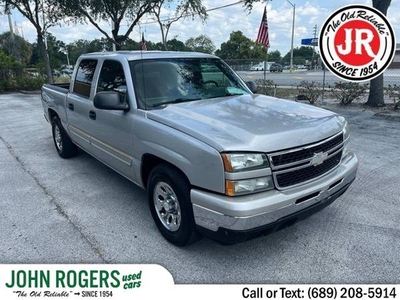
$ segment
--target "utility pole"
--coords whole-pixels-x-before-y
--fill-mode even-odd
[[[312,69],[316,69],[316,64],[314,64],[315,47],[315,45],[313,45],[313,50],[312,54],[311,67]],[[317,33],[318,27],[316,23],[315,26],[313,28],[313,38],[316,39],[317,37]]]
[[[295,21],[295,3],[294,5],[291,1],[287,0],[287,1],[293,8],[293,14],[292,27],[292,31],[291,48],[290,65],[290,72],[293,72],[293,47],[294,39]]]
[[[65,47],[65,51],[67,58],[67,65],[70,66],[69,54],[68,49],[69,48]]]
[[[12,22],[11,16],[11,12],[9,11],[7,12],[9,25],[10,31],[10,37],[13,42],[14,39],[14,32]]]
[[[47,33],[45,27],[46,29],[46,22],[44,8],[44,0],[42,0],[41,5],[42,3],[42,17],[43,29],[44,41],[46,49],[47,56],[48,54],[47,49],[48,51],[47,38]]]
[[[20,60],[20,58],[19,51],[17,51],[16,46],[14,32],[13,24],[12,23],[11,12],[9,11],[7,12],[9,25],[10,31],[10,52],[14,58],[16,58],[19,62]]]

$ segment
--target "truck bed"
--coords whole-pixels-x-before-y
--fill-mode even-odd
[[[44,84],[43,86],[50,89],[57,91],[61,93],[66,93],[68,92],[70,87],[70,83],[57,83],[53,84]]]

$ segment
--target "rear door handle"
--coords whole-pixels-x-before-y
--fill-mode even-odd
[[[74,111],[74,105],[71,103],[68,104],[68,109],[72,111]]]
[[[92,120],[96,120],[96,113],[93,111],[89,111],[89,118],[94,119]]]

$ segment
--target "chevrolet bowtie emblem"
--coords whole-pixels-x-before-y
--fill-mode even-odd
[[[326,152],[321,152],[317,153],[314,153],[314,154],[311,160],[311,164],[314,166],[317,166],[321,164],[325,161],[328,156],[328,153]]]

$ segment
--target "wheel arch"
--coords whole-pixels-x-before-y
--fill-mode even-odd
[[[143,186],[146,190],[151,171],[157,166],[161,164],[165,164],[171,166],[183,175],[189,183],[190,185],[190,181],[188,177],[180,168],[173,164],[157,156],[152,154],[147,153],[142,156],[141,165],[141,178]]]
[[[54,110],[50,108],[48,110],[49,121],[51,125],[53,123],[53,119],[54,117],[58,117],[59,119],[59,117],[58,113]]]

